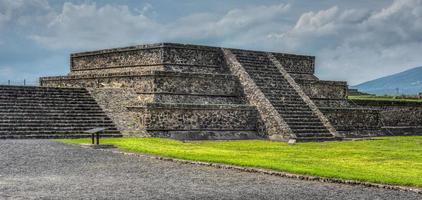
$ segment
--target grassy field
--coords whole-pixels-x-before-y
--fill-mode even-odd
[[[164,156],[182,159],[220,163],[263,168],[295,173],[352,180],[422,187],[422,136],[413,137],[383,137],[376,140],[313,143],[300,143],[293,145],[281,142],[275,142],[260,140],[236,141],[210,141],[182,142],[168,139],[150,138],[123,138],[103,139],[102,143],[113,144],[126,151]],[[67,139],[60,142],[78,144],[89,143],[89,139]]]
[[[399,97],[389,96],[380,96],[366,95],[363,95],[359,96],[348,96],[348,99],[353,100],[368,100],[385,101],[390,101],[407,102],[421,102],[422,104],[422,99],[412,98],[408,98],[397,96]]]

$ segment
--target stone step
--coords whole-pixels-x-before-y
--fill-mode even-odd
[[[21,97],[38,97],[42,98],[46,97],[59,98],[88,98],[90,97],[88,92],[82,93],[75,93],[71,92],[65,93],[67,92],[58,93],[38,92],[33,93],[29,92],[16,92],[0,91],[1,96],[4,97],[12,98]]]
[[[310,132],[308,133],[296,133],[296,136],[299,137],[307,138],[308,137],[333,137],[333,135],[328,132],[324,133],[320,133]]]
[[[16,100],[23,101],[60,101],[72,101],[91,102],[95,101],[91,98],[93,97],[68,97],[70,98],[65,97],[61,97],[45,96],[41,97],[33,96],[29,95],[25,96],[9,97],[1,95],[0,97],[0,101],[7,101],[5,102],[14,101],[18,101]]]
[[[297,106],[304,107],[308,107],[308,105],[304,102],[300,100],[294,101],[285,101],[285,100],[283,101],[280,97],[280,100],[276,100],[274,99],[269,101],[271,102],[276,106],[278,106],[293,107]]]
[[[77,111],[75,110],[82,111],[94,111],[103,112],[101,108],[97,107],[85,106],[76,105],[72,106],[54,106],[42,105],[24,106],[20,105],[8,106],[0,105],[0,112],[5,111],[9,112],[12,111],[17,111],[15,112],[27,110],[28,111],[37,111],[43,112],[46,110],[63,111],[70,110]]]
[[[318,125],[318,126],[322,124],[320,120],[318,119],[319,120],[311,121],[289,121],[289,126],[314,126]]]
[[[291,124],[289,123],[294,123],[301,122],[306,123],[311,122],[313,124],[317,123],[321,123],[321,121],[317,118],[283,118],[289,126]],[[311,125],[310,123],[309,125]]]
[[[285,115],[294,115],[292,116],[299,115],[303,116],[308,115],[313,115],[313,112],[310,110],[280,110],[282,109],[278,110],[280,114]]]
[[[321,128],[303,128],[297,129],[299,128],[292,128],[291,126],[292,131],[297,134],[300,133],[329,133],[329,131],[323,126],[319,127]]]
[[[19,134],[9,134],[1,135],[0,133],[0,139],[51,139],[70,138],[87,138],[91,137],[91,134],[77,133],[58,133],[54,132],[56,133],[50,133],[44,134],[46,133],[41,133],[33,134],[35,133]],[[106,132],[105,134],[101,134],[101,138],[108,137],[122,137],[121,133],[115,132]]]
[[[319,119],[316,115],[310,114],[302,114],[298,113],[292,114],[285,114],[280,112],[280,114],[281,114],[283,118],[293,118],[308,119]]]
[[[322,129],[320,128],[325,129],[325,128],[322,123],[317,124],[319,123],[309,124],[310,123],[302,124],[293,124],[289,123],[289,127],[293,129]]]
[[[74,123],[72,122],[80,120],[89,121],[95,121],[112,123],[112,122],[109,117],[105,116],[100,117],[84,116],[72,117],[74,116],[52,116],[28,117],[4,116],[0,116],[0,121],[6,123],[16,123],[18,124],[27,122],[29,123],[33,121],[40,122],[58,121],[65,122],[69,121],[69,123]]]
[[[45,111],[35,112],[20,111],[22,112],[6,112],[0,111],[0,119],[9,117],[13,116],[18,117],[38,117],[36,116],[43,117],[61,116],[72,117],[86,116],[93,117],[101,117],[106,116],[106,114],[102,112],[95,112],[91,113],[87,112],[83,112],[77,111],[79,112],[65,111],[60,111],[54,112],[56,111],[49,112]]]
[[[302,104],[301,102],[299,105],[299,102],[294,104],[288,103],[290,104],[284,103],[281,101],[271,101],[274,103],[272,104],[274,107],[281,108],[289,108],[296,109],[305,108],[309,109],[309,105],[308,107],[305,103]]]
[[[11,99],[7,100],[0,100],[0,104],[7,105],[20,105],[18,104],[27,105],[53,105],[79,105],[94,106],[98,106],[98,105],[95,101],[89,100],[74,100],[56,99],[58,100],[50,99],[36,99],[32,100],[28,99],[24,100],[20,99],[15,100]]]
[[[1,109],[0,111],[0,115],[3,114],[7,115],[19,113],[35,113],[39,114],[46,113],[51,114],[49,113],[54,113],[61,114],[59,113],[67,114],[71,114],[69,113],[76,114],[104,114],[104,112],[99,108],[89,108],[91,109],[83,108],[66,108],[62,109],[58,108],[38,107],[30,108],[15,108],[11,107],[7,109]]]
[[[43,136],[50,136],[44,138],[62,138],[66,138],[66,135],[77,135],[87,137],[91,137],[91,134],[87,133],[85,133],[82,131],[61,131],[53,130],[51,131],[35,131],[37,132],[31,131],[0,131],[0,139],[14,139],[35,138],[40,138],[36,136],[38,135]],[[120,131],[116,131],[110,130],[112,131],[106,131],[101,135],[104,135],[100,137],[119,137],[123,136],[118,132]]]
[[[20,100],[25,101],[29,100],[38,101],[58,100],[65,101],[77,101],[75,100],[84,101],[92,101],[92,97],[88,96],[60,96],[46,95],[40,96],[42,95],[29,95],[31,94],[25,95],[20,94],[16,95],[5,95],[1,93],[0,94],[0,101],[7,101],[5,102],[11,101],[15,101]]]
[[[25,105],[15,104],[5,105],[0,103],[0,112],[3,110],[14,110],[12,109],[21,110],[47,110],[45,109],[54,110],[89,110],[102,111],[102,109],[97,105],[92,105],[76,104],[62,105],[58,104],[54,105],[50,104],[32,104],[34,105],[24,104]]]
[[[22,128],[31,128],[42,127],[40,128],[47,127],[82,127],[80,128],[89,127],[114,127],[112,123],[110,122],[83,122],[85,123],[79,122],[73,122],[73,123],[65,121],[60,123],[56,123],[45,121],[43,122],[34,123],[22,122],[4,123],[0,122],[0,128],[6,128],[10,127],[11,128],[15,127]]]
[[[17,112],[3,113],[5,112],[0,113],[0,120],[20,120],[18,119],[25,120],[31,119],[38,120],[51,119],[56,118],[61,120],[78,119],[76,118],[87,119],[92,119],[92,120],[108,118],[109,117],[105,114],[101,112],[82,112],[84,113],[78,112],[65,111],[47,112],[33,112],[23,111],[21,112]]]
[[[8,95],[12,96],[17,95],[27,95],[42,96],[46,95],[55,96],[85,96],[89,95],[89,92],[87,90],[81,91],[74,91],[68,90],[70,91],[58,91],[38,90],[40,91],[34,90],[20,90],[2,89],[0,85],[0,93],[4,95]]]
[[[96,128],[106,128],[110,131],[118,131],[115,127],[111,125],[107,126],[101,125],[102,126],[92,125],[85,125],[81,126],[77,125],[69,126],[71,125],[68,125],[64,126],[47,126],[31,127],[25,126],[27,127],[0,127],[0,132],[2,131],[7,132],[5,131],[14,132],[26,131],[35,133],[39,132],[48,131],[65,131],[82,132]]]
[[[35,106],[39,105],[46,106],[68,106],[73,107],[77,106],[82,107],[98,107],[98,104],[94,101],[38,101],[16,101],[10,100],[12,101],[0,101],[0,106],[18,106],[16,105],[25,106]]]
[[[82,93],[86,93],[87,91],[86,89],[82,88],[74,88],[54,87],[49,87],[29,86],[14,86],[4,85],[0,85],[0,91],[9,91],[18,92],[22,91],[35,92],[41,91],[42,92],[63,92]]]
[[[85,127],[36,127],[30,128],[26,127],[22,128],[16,127],[10,127],[6,128],[0,127],[0,134],[21,134],[36,133],[41,134],[41,133],[45,134],[50,133],[54,134],[55,133],[84,133],[85,131],[93,129],[99,127],[93,126],[87,126]],[[119,131],[115,128],[109,127],[103,127],[108,129],[104,132],[112,133],[115,133]]]
[[[310,108],[308,107],[297,107],[281,106],[274,106],[274,108],[281,112],[284,111],[310,111]]]
[[[109,119],[72,119],[61,120],[50,118],[46,118],[45,120],[37,119],[26,119],[22,120],[18,119],[1,119],[0,117],[0,126],[5,126],[9,124],[16,124],[17,126],[22,125],[41,126],[44,124],[107,124],[114,123]]]

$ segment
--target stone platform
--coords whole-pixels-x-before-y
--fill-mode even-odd
[[[119,131],[125,135],[168,137],[186,140],[193,139],[254,139],[258,138],[285,141],[293,140],[302,141],[319,141],[338,140],[346,136],[364,134],[381,131],[383,126],[380,122],[382,109],[352,105],[347,99],[347,82],[319,80],[315,75],[315,57],[269,52],[264,52],[184,44],[160,43],[71,54],[70,72],[67,76],[47,77],[39,79],[42,87],[59,87],[86,88],[102,109],[116,125]]]

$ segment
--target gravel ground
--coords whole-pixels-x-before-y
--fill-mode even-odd
[[[47,140],[0,140],[0,199],[302,199],[422,199],[422,195],[416,193],[338,184],[303,181],[266,175],[250,173],[162,161],[153,159],[122,155],[104,151],[82,148],[78,146],[62,144]]]

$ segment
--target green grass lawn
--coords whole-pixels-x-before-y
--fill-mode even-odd
[[[286,172],[361,181],[422,187],[422,136],[407,137],[384,137],[374,140],[312,143],[300,143],[292,145],[282,142],[276,142],[260,140],[228,141],[206,141],[184,142],[167,139],[151,138],[120,138],[102,139],[102,143],[113,144],[126,151],[157,155],[189,160],[212,162],[270,169]],[[90,143],[90,139],[68,139],[59,141],[75,144]]]
[[[359,96],[348,96],[348,99],[353,100],[366,100],[383,101],[389,101],[406,102],[422,102],[422,99],[412,98],[406,98],[398,96],[399,97],[387,96],[383,96],[365,95],[361,95]]]

